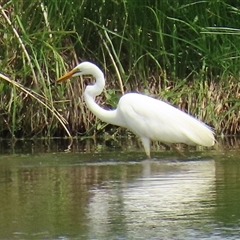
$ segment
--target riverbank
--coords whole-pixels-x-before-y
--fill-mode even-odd
[[[165,100],[205,122],[214,128],[217,134],[238,134],[240,130],[239,97],[240,88],[239,81],[239,60],[240,52],[237,26],[240,20],[237,6],[219,2],[208,1],[185,4],[179,1],[172,2],[168,1],[138,1],[137,6],[135,1],[94,2],[82,1],[80,6],[77,0],[64,2],[54,1],[43,3],[12,0],[13,1],[0,6],[0,24],[2,28],[0,46],[1,65],[0,98],[0,137],[55,137],[110,134],[127,135],[126,131],[101,122],[93,116],[86,107],[83,98],[84,84],[76,79],[66,84],[55,85],[55,80],[64,73],[72,68],[79,62],[86,60],[95,62],[105,73],[107,80],[106,90],[97,100],[100,105],[110,109],[115,108],[121,95],[127,92],[140,92],[161,99]],[[87,77],[86,82],[93,81]]]

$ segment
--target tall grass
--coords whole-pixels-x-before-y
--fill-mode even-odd
[[[171,1],[134,0],[98,1],[77,0],[67,1],[60,0],[44,1],[21,1],[13,0],[0,4],[0,53],[1,73],[9,76],[12,81],[0,80],[0,136],[4,137],[11,136],[21,137],[44,136],[64,136],[69,134],[74,135],[93,134],[98,131],[116,132],[116,128],[103,124],[91,114],[84,104],[83,95],[85,84],[80,81],[73,81],[69,83],[56,86],[52,84],[56,78],[75,65],[80,61],[87,60],[97,63],[104,71],[107,77],[107,87],[103,95],[96,100],[111,108],[116,107],[119,97],[123,92],[134,91],[144,92],[150,95],[167,100],[184,110],[198,117],[214,127],[217,132],[232,134],[238,133],[240,129],[239,98],[239,83],[240,43],[239,39],[240,5],[237,1],[231,5],[223,1]],[[44,99],[43,104],[14,84],[19,83],[31,93],[37,94],[37,98]],[[55,110],[66,120],[61,123],[55,114]]]

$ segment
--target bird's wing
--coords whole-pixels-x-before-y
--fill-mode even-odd
[[[118,108],[127,128],[131,129],[137,135],[146,137],[153,140],[157,140],[168,143],[184,143],[192,145],[196,144],[206,146],[212,146],[214,143],[214,136],[212,130],[208,126],[191,116],[165,102],[144,95],[131,93],[123,96],[120,100]]]

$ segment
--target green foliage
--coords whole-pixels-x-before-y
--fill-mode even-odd
[[[125,91],[138,91],[142,92],[146,89],[149,94],[160,96],[165,99],[202,119],[215,127],[218,132],[223,132],[235,133],[239,131],[239,115],[237,111],[239,99],[237,92],[239,87],[233,88],[239,73],[240,40],[239,42],[240,3],[236,2],[216,1],[208,0],[191,2],[187,1],[117,0],[111,1],[67,0],[22,1],[13,0],[0,4],[0,54],[1,72],[10,76],[13,81],[19,82],[29,90],[39,94],[44,101],[48,103],[47,107],[12,85],[8,82],[0,81],[0,135],[5,136],[11,135],[30,136],[36,135],[53,136],[60,136],[65,135],[57,119],[49,109],[51,106],[61,113],[69,124],[65,126],[75,135],[86,133],[90,134],[99,129],[105,129],[105,124],[101,125],[85,106],[82,95],[85,85],[79,81],[57,86],[51,86],[57,77],[83,60],[93,61],[105,71],[107,78],[107,90],[100,100],[110,107],[116,107],[120,95]],[[220,88],[222,97],[218,97]]]

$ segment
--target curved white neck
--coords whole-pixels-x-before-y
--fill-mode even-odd
[[[98,69],[93,76],[96,80],[96,83],[93,85],[88,85],[85,90],[84,95],[85,101],[88,107],[93,114],[103,121],[112,124],[120,126],[123,126],[121,119],[117,115],[117,111],[116,109],[112,110],[106,110],[100,107],[95,101],[95,97],[101,94],[105,85],[105,81],[103,73]]]

